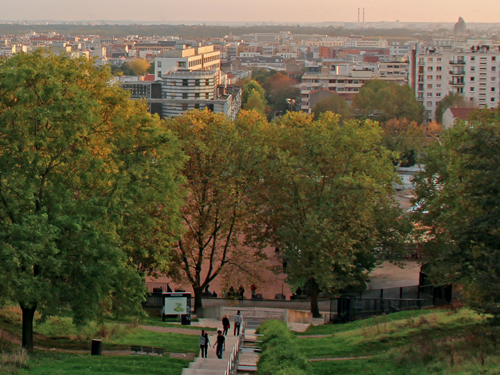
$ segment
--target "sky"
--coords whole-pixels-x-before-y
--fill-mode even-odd
[[[500,1],[490,0],[314,0],[148,0],[144,2],[133,0],[0,0],[0,20],[52,20],[69,21],[92,20],[131,20],[141,22],[150,22],[157,21],[163,23],[183,21],[218,22],[323,22],[357,22],[358,8],[365,8],[365,22],[392,21],[398,20],[402,22],[456,22],[460,16],[467,22],[500,22]]]

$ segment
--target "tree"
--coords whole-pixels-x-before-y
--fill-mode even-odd
[[[492,119],[490,111],[480,111],[472,124],[459,123],[454,127],[443,132],[440,144],[436,143],[427,148],[423,161],[426,169],[415,177],[416,189],[416,218],[426,230],[421,239],[431,279],[436,283],[457,283],[463,286],[462,298],[473,309],[480,313],[492,314],[497,321],[500,316],[500,285],[498,281],[500,277],[500,238],[498,229],[500,224],[500,177],[498,173],[498,165],[500,161],[500,119],[498,109]]]
[[[382,145],[389,150],[394,152],[391,157],[394,165],[399,165],[403,167],[409,167],[414,165],[419,152],[423,148],[426,143],[426,139],[423,125],[420,125],[415,122],[410,122],[406,119],[401,120],[393,119],[381,124],[382,131]]]
[[[400,85],[396,83],[390,83],[379,80],[370,80],[365,83],[358,93],[354,97],[352,105],[356,115],[363,119],[372,119],[384,122],[393,119],[401,119],[405,118],[410,121],[414,121],[421,124],[424,120],[425,108],[416,100],[414,92],[409,85]]]
[[[293,99],[297,101],[297,106],[300,101],[300,90],[296,87],[299,82],[295,79],[288,77],[284,72],[276,72],[266,80],[264,87],[267,96],[266,98],[271,107],[271,113],[273,114],[277,112],[285,113],[291,109],[290,105],[288,104],[287,99]]]
[[[185,231],[175,247],[174,260],[177,267],[172,267],[171,278],[189,282],[193,288],[195,297],[195,308],[198,315],[202,313],[202,293],[206,286],[230,267],[236,267],[240,273],[251,274],[255,273],[255,266],[264,258],[260,249],[246,246],[246,232],[251,226],[255,212],[248,193],[257,185],[260,176],[258,172],[259,161],[263,154],[258,147],[261,142],[255,140],[263,135],[260,129],[268,125],[266,119],[252,111],[243,111],[236,124],[222,115],[205,110],[189,112],[167,122],[167,127],[179,138],[184,152],[189,158],[183,169],[187,201],[181,211],[185,227]]]
[[[243,107],[246,110],[253,110],[261,114],[265,114],[266,108],[266,101],[257,90],[253,89],[252,89],[248,97],[247,101]]]
[[[311,311],[315,317],[319,316],[318,295],[320,289],[337,293],[343,288],[354,283],[363,283],[368,272],[375,265],[375,249],[394,237],[399,211],[393,197],[393,185],[395,174],[386,149],[380,145],[380,128],[377,123],[349,121],[339,124],[339,117],[327,111],[318,121],[300,113],[289,113],[278,120],[266,138],[273,141],[268,146],[268,167],[262,180],[266,188],[260,194],[268,209],[263,211],[260,221],[267,224],[267,232],[272,234],[272,242],[278,247],[286,265],[285,271],[291,284],[309,286],[311,298]]]
[[[244,109],[247,102],[252,91],[253,90],[254,90],[259,94],[262,99],[265,99],[265,92],[261,85],[256,81],[254,80],[250,80],[243,86],[242,99],[242,106]]]
[[[150,64],[146,59],[142,58],[134,58],[129,64],[130,69],[133,71],[134,75],[144,75],[148,70],[150,66]]]
[[[128,235],[127,225],[152,235],[159,224],[158,217],[168,217],[171,224],[176,222],[179,198],[177,172],[182,162],[175,140],[161,127],[158,119],[151,117],[143,103],[129,100],[126,92],[108,83],[111,77],[107,69],[95,69],[91,60],[44,54],[40,51],[30,54],[20,54],[0,62],[0,276],[1,294],[20,305],[23,317],[22,346],[33,351],[33,320],[36,310],[44,316],[69,311],[75,324],[82,324],[108,311],[119,313],[139,313],[145,293],[144,283],[138,271],[157,265],[155,258],[163,262],[172,239],[162,234],[156,238],[163,249],[159,255],[149,254],[150,261],[139,264],[149,257],[135,261],[127,252],[136,236]],[[139,216],[146,220],[141,226]]]
[[[437,105],[436,110],[435,118],[438,123],[442,124],[444,112],[451,107],[465,107],[469,108],[473,105],[468,101],[466,97],[457,93],[450,93],[444,97]]]
[[[314,119],[318,121],[320,114],[328,111],[340,115],[342,120],[351,118],[352,116],[351,110],[349,105],[346,100],[339,95],[334,94],[319,101],[313,109]]]

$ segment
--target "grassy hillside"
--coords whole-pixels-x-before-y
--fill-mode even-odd
[[[327,359],[351,357],[369,357],[361,359],[316,361],[312,362],[313,374],[399,374],[403,375],[420,374],[500,374],[500,358],[498,352],[500,341],[500,327],[490,325],[487,319],[465,309],[457,310],[430,310],[398,313],[343,325],[331,325],[320,327],[311,327],[304,335],[327,335],[322,337],[303,337],[298,342],[303,355],[310,359]]]

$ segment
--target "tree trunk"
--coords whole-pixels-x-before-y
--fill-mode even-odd
[[[30,353],[34,352],[33,351],[33,322],[36,309],[37,306],[36,303],[32,305],[26,305],[20,304],[22,311],[22,348],[26,350]]]
[[[202,298],[203,288],[199,287],[200,288],[193,287],[194,292],[194,296],[195,304],[194,309],[198,317],[201,317],[198,315],[203,308],[203,302]]]
[[[310,278],[309,285],[311,290],[310,294],[311,302],[311,313],[313,314],[313,318],[321,318],[321,314],[320,313],[318,304],[319,286],[317,283],[314,278]]]

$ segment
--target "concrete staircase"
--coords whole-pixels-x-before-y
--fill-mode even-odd
[[[230,375],[235,373],[235,366],[240,345],[241,336],[233,337],[235,336],[225,336],[225,347],[226,349],[223,353],[223,358],[218,360],[214,347],[217,335],[212,335],[210,338],[210,342],[213,346],[208,348],[207,358],[197,357],[194,362],[190,363],[188,368],[183,369],[182,375]]]

